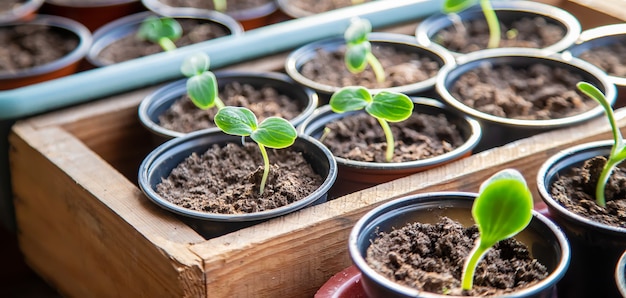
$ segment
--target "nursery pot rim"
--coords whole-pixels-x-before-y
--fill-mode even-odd
[[[518,11],[532,14],[536,14],[555,21],[565,27],[565,33],[562,39],[557,42],[541,49],[551,53],[561,52],[573,44],[578,38],[581,33],[582,29],[580,22],[574,15],[565,10],[555,6],[543,3],[532,1],[521,0],[517,1],[492,1],[492,6],[495,11]],[[418,43],[426,45],[435,44],[430,38],[448,24],[453,22],[450,16],[443,13],[439,13],[426,18],[420,23],[416,29],[415,34]],[[482,9],[477,5],[457,13],[458,16],[478,14],[482,16]],[[453,56],[457,58],[467,54],[448,50]]]
[[[241,10],[220,12],[214,10],[204,9],[193,7],[176,7],[165,4],[158,0],[141,0],[142,4],[149,10],[161,15],[169,16],[176,11],[180,10],[199,13],[208,11],[222,13],[230,16],[238,21],[243,21],[262,16],[266,16],[274,12],[278,7],[275,1],[270,1],[260,6]]]
[[[219,86],[221,80],[226,79],[236,80],[236,78],[240,78],[245,79],[251,77],[259,79],[284,83],[293,85],[292,91],[301,91],[307,98],[307,105],[303,109],[300,114],[293,118],[288,120],[295,126],[306,120],[315,110],[319,101],[318,95],[311,89],[305,86],[299,85],[287,75],[279,72],[227,70],[214,71]],[[140,102],[138,110],[140,121],[147,129],[162,137],[169,138],[181,137],[187,134],[182,132],[171,130],[163,127],[151,119],[149,111],[154,104],[156,100],[163,96],[174,96],[178,97],[183,96],[186,92],[186,85],[187,77],[165,85],[152,92]],[[220,131],[219,127],[211,127],[197,131]]]
[[[0,13],[0,24],[17,21],[33,14],[44,4],[44,0],[28,0],[8,10]]]
[[[331,94],[342,88],[334,86],[319,83],[301,74],[300,69],[302,65],[313,57],[318,49],[327,48],[335,49],[341,47],[346,44],[345,40],[343,36],[335,36],[306,44],[290,52],[285,61],[285,72],[296,81],[317,91],[327,94]],[[382,32],[371,32],[368,39],[373,44],[379,43],[398,44],[410,47],[427,55],[441,63],[440,72],[442,67],[446,65],[454,62],[454,57],[444,48],[435,44],[427,46],[418,44],[414,38],[408,35],[396,33]],[[423,91],[428,89],[434,87],[436,80],[436,75],[425,80],[406,85],[384,88],[373,88],[369,90],[375,94],[384,90],[402,93],[413,93]]]
[[[140,2],[140,0],[91,0],[87,2],[83,2],[79,3],[75,1],[59,0],[44,0],[51,4],[62,6],[71,7],[87,7],[91,8],[107,6],[115,5],[134,2]]]
[[[572,166],[572,163],[564,164],[561,168],[559,164],[568,158],[585,152],[597,150],[606,151],[606,155],[608,155],[613,145],[613,140],[600,140],[581,144],[562,150],[553,155],[544,162],[538,170],[537,179],[537,188],[542,200],[551,208],[555,210],[569,221],[573,221],[582,223],[603,231],[615,234],[626,235],[626,228],[603,224],[572,212],[567,209],[553,199],[549,191],[549,185],[546,185],[546,180],[548,176],[552,176],[552,173]],[[561,169],[553,169],[559,167]]]
[[[459,157],[471,151],[478,143],[482,136],[482,130],[478,121],[466,115],[459,114],[454,111],[450,111],[455,115],[464,120],[470,128],[470,134],[467,140],[460,146],[449,152],[429,158],[411,161],[399,162],[369,162],[352,160],[345,158],[335,156],[336,162],[340,165],[352,168],[369,169],[376,171],[386,170],[391,169],[396,170],[420,167],[426,167]],[[317,116],[326,114],[333,113],[329,105],[327,104],[316,109],[310,117],[297,127],[298,135],[308,135],[311,133],[306,129],[310,129],[309,125]],[[423,105],[442,109],[442,114],[446,108],[444,104],[436,100],[424,97],[410,97],[415,105]],[[355,111],[358,113],[364,113],[364,111]]]
[[[17,21],[4,24],[0,24],[0,27],[27,25],[34,24],[32,25],[48,26],[62,29],[72,33],[78,38],[78,44],[75,49],[58,59],[45,64],[29,68],[22,69],[15,72],[0,71],[0,80],[5,79],[16,79],[39,75],[60,69],[66,66],[79,61],[88,53],[93,41],[91,33],[85,26],[78,22],[68,18],[54,15],[37,14],[34,19],[26,21]]]
[[[377,223],[377,219],[387,213],[392,212],[396,213],[402,210],[408,210],[415,209],[414,205],[423,204],[428,204],[435,209],[442,200],[455,201],[474,200],[478,194],[470,192],[454,191],[441,191],[439,192],[428,192],[409,195],[389,201],[369,211],[359,219],[353,227],[349,235],[348,244],[348,248],[351,259],[355,266],[365,275],[372,279],[377,283],[388,289],[392,289],[402,295],[409,297],[467,297],[465,296],[459,296],[441,295],[418,290],[393,282],[377,272],[368,265],[360,251],[359,246],[360,234],[369,227]],[[571,257],[569,243],[563,231],[552,221],[535,210],[532,210],[533,221],[536,220],[552,232],[561,250],[561,258],[557,261],[557,265],[547,277],[532,286],[500,297],[518,297],[539,292],[550,286],[562,278],[568,268]]]
[[[437,77],[436,90],[445,102],[461,112],[466,113],[477,119],[506,126],[513,126],[538,129],[562,127],[588,120],[604,113],[604,109],[599,105],[587,111],[568,117],[544,120],[537,120],[515,119],[496,116],[483,112],[466,105],[454,97],[447,86],[451,76],[455,74],[454,81],[466,72],[476,68],[469,66],[475,63],[486,63],[498,65],[507,65],[509,59],[524,58],[535,60],[541,60],[571,66],[592,76],[599,81],[607,99],[611,105],[615,103],[617,96],[616,86],[610,81],[604,72],[595,66],[580,59],[557,53],[551,53],[541,49],[523,48],[499,48],[476,51],[459,58],[455,64],[444,65]]]
[[[171,212],[191,218],[222,222],[242,222],[262,220],[277,217],[303,208],[312,204],[329,190],[335,181],[337,176],[337,163],[328,149],[315,139],[307,136],[298,136],[295,142],[305,142],[313,145],[323,153],[329,164],[329,171],[322,184],[313,192],[306,197],[287,205],[272,209],[258,212],[241,214],[224,214],[204,212],[197,211],[185,208],[170,202],[159,195],[150,185],[149,178],[154,167],[160,162],[168,158],[166,154],[178,146],[188,142],[194,142],[207,136],[219,134],[223,135],[227,142],[241,142],[241,137],[226,134],[220,131],[216,132],[196,131],[182,137],[172,139],[162,144],[148,154],[142,162],[139,168],[138,180],[140,188],[147,198],[162,208]],[[247,142],[253,142],[248,136]]]
[[[615,281],[617,285],[618,290],[623,297],[626,297],[626,251],[624,251],[624,253],[620,256],[617,264],[615,270]]]

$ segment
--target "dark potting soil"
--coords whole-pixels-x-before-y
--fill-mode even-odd
[[[404,162],[431,158],[453,150],[463,144],[465,140],[454,124],[448,121],[444,115],[433,115],[414,113],[404,122],[390,123],[395,142],[394,156],[391,162]],[[322,142],[330,149],[333,155],[351,160],[371,162],[385,162],[386,140],[382,129],[377,120],[365,113],[358,113],[327,124],[328,131],[323,138]]]
[[[498,66],[484,65],[461,75],[451,88],[451,94],[468,106],[489,114],[500,117],[514,119],[537,120],[557,119],[579,114],[594,108],[597,104],[594,100],[585,96],[578,92],[575,84],[582,80],[581,76],[566,69],[540,64],[532,64],[524,67]]]
[[[344,56],[345,48],[335,52],[330,52],[323,50],[318,50],[316,56],[303,64],[300,71],[302,75],[318,83],[336,87],[355,86],[361,86],[372,89],[402,86],[420,82],[435,76],[442,65],[427,56],[414,53],[409,53],[398,51],[391,46],[386,46],[372,42],[372,52],[378,59],[382,65],[387,79],[382,83],[377,82],[375,75],[369,64],[363,72],[357,74],[353,74],[345,67]]]
[[[234,82],[225,85],[219,96],[227,106],[236,106],[247,107],[257,116],[259,121],[271,116],[275,116],[290,120],[301,114],[305,107],[300,102],[280,93],[275,89],[269,86],[258,88],[248,84],[242,84],[238,82]],[[215,126],[213,119],[217,112],[217,108],[211,108],[206,110],[202,110],[195,106],[186,94],[179,99],[159,117],[159,124],[163,127],[170,130],[186,133]]]
[[[80,39],[73,33],[64,29],[44,25],[30,24],[24,24],[22,25],[0,27],[0,68],[0,72],[13,73],[21,70],[43,65],[59,59],[67,55],[77,47]]]
[[[0,14],[4,13],[23,5],[26,1],[27,0],[2,0],[4,1],[0,1]]]
[[[174,7],[190,7],[203,9],[214,10],[215,8],[212,1],[202,0],[158,0],[161,2],[169,6]],[[262,6],[268,3],[273,2],[273,0],[227,0],[227,7],[226,12],[236,11],[250,9]]]
[[[137,39],[135,32],[116,41],[106,47],[99,53],[98,58],[105,62],[105,64],[113,64],[161,52],[163,51],[160,45],[149,41]],[[181,47],[220,37],[231,34],[228,30],[221,26],[206,20],[186,18],[176,18],[183,30],[183,36],[175,42],[177,47]]]
[[[215,145],[204,153],[200,155],[194,153],[173,169],[170,175],[157,185],[157,192],[164,198],[184,208],[211,213],[236,214],[259,212],[284,206],[304,198],[320,187],[322,183],[322,177],[316,174],[301,153],[288,148],[277,150],[271,149],[267,151],[271,166],[264,193],[259,196],[259,185],[263,172],[263,163],[260,151],[255,143],[247,142],[243,147],[238,144],[230,143],[223,147]]]
[[[304,11],[310,12],[314,14],[325,12],[340,8],[351,6],[353,5],[353,0],[321,0],[316,1],[308,0],[290,0],[289,3],[294,6]],[[369,2],[373,0],[363,0],[362,3]]]
[[[591,63],[603,70],[610,75],[621,77],[626,77],[626,45],[618,42],[610,45],[595,47],[580,54],[579,58]]]
[[[550,189],[551,196],[564,207],[572,212],[595,221],[608,225],[626,228],[626,173],[623,166],[619,166],[613,171],[605,188],[606,207],[604,208],[596,204],[595,199],[595,189],[599,176],[606,161],[605,157],[599,156],[588,160],[580,167],[572,168],[569,173],[564,173],[558,176],[558,180],[554,182]]]
[[[545,18],[539,17],[530,18],[525,17],[508,24],[501,23],[501,40],[500,47],[544,48],[553,44],[561,40],[565,35],[565,31],[562,27],[547,22]],[[487,48],[489,37],[489,30],[486,22],[483,18],[478,20],[464,21],[460,24],[443,29],[433,37],[433,41],[454,52],[463,53],[467,53]],[[508,35],[513,32],[514,34]]]
[[[380,233],[367,250],[366,261],[373,269],[396,283],[433,293],[452,295],[485,296],[497,296],[531,286],[548,276],[547,268],[531,256],[526,246],[513,238],[501,241],[492,248],[479,263],[475,273],[474,286],[467,294],[461,288],[461,277],[464,263],[478,236],[478,230],[476,226],[466,228],[452,219],[444,217],[435,224],[413,223],[387,233]]]

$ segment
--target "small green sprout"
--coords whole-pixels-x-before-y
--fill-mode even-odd
[[[217,80],[214,74],[208,70],[210,66],[210,61],[209,56],[204,53],[196,53],[186,58],[181,66],[181,72],[189,78],[186,83],[187,93],[194,104],[199,108],[205,110],[216,105],[219,110],[225,106],[219,97]]]
[[[344,59],[347,69],[353,73],[359,73],[363,71],[369,63],[375,75],[378,82],[385,82],[385,73],[383,68],[378,59],[373,54],[371,51],[371,45],[368,39],[368,36],[372,29],[371,24],[368,20],[359,18],[352,18],[350,26],[346,30],[344,34],[344,38],[346,42],[346,51]]]
[[[596,202],[599,206],[606,207],[605,189],[606,185],[613,170],[617,165],[626,159],[626,147],[624,143],[622,135],[616,122],[612,107],[602,92],[594,86],[586,82],[579,82],[577,85],[578,89],[599,103],[604,109],[606,115],[611,126],[614,143],[609,155],[608,159],[601,172],[595,192]]]
[[[241,136],[243,137],[248,136],[257,143],[262,155],[264,162],[264,170],[260,186],[260,194],[263,194],[270,168],[269,159],[265,147],[279,149],[291,146],[296,141],[297,133],[293,125],[285,119],[278,117],[268,117],[258,124],[257,119],[253,112],[246,108],[228,106],[219,110],[214,119],[217,126],[224,132],[228,134]]]
[[[176,49],[177,47],[174,42],[182,36],[182,27],[175,19],[164,17],[160,18],[155,16],[149,16],[141,24],[136,36],[143,40],[147,40],[159,44],[165,52]]]
[[[225,0],[213,0],[214,7],[216,11],[222,12],[226,11],[227,7],[227,1]]]
[[[475,246],[469,254],[463,269],[462,278],[462,290],[471,290],[475,271],[478,264],[488,250],[498,242],[512,237],[525,229],[532,219],[533,198],[524,178],[516,169],[505,169],[493,175],[480,186],[479,193],[472,206],[472,214],[479,231],[479,237]]]
[[[394,151],[394,139],[388,122],[398,122],[403,121],[410,117],[413,110],[414,104],[409,97],[403,94],[389,91],[382,91],[374,96],[365,88],[360,86],[348,86],[336,91],[331,97],[329,104],[333,112],[338,113],[342,113],[350,111],[355,111],[363,109],[369,114],[377,119],[385,134],[387,143],[386,159],[389,163],[392,159]]]
[[[463,10],[480,2],[481,7],[489,28],[490,36],[488,44],[488,48],[495,48],[499,46],[501,37],[500,36],[501,34],[499,22],[498,18],[491,4],[491,0],[444,0],[443,11],[446,13],[455,13]]]

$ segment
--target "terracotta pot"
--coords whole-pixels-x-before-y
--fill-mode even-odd
[[[306,207],[326,201],[328,191],[335,181],[337,172],[336,163],[330,151],[315,139],[304,136],[299,136],[290,148],[294,149],[302,153],[304,157],[310,164],[316,173],[323,177],[323,184],[315,191],[304,198],[285,206],[260,212],[244,214],[222,214],[194,211],[177,205],[170,202],[158,195],[155,189],[157,184],[161,182],[177,165],[194,152],[200,154],[204,152],[215,144],[224,145],[229,142],[241,144],[242,139],[238,136],[228,135],[221,132],[214,132],[203,131],[194,133],[168,141],[154,150],[145,158],[140,166],[138,179],[139,187],[150,200],[159,206],[178,215],[200,234],[207,238],[212,238],[299,210]],[[247,142],[253,141],[247,138]]]
[[[289,76],[299,83],[315,90],[320,96],[322,102],[326,103],[332,94],[344,86],[334,86],[317,82],[305,76],[301,72],[302,66],[316,56],[318,51],[322,50],[330,53],[339,52],[343,52],[346,44],[343,36],[325,39],[305,45],[291,52],[287,58],[285,64],[285,70]],[[413,38],[407,35],[391,33],[374,32],[368,36],[373,48],[380,46],[389,46],[394,47],[397,51],[409,53],[415,53],[422,57],[427,57],[438,63],[440,67],[453,62],[453,58],[447,51],[438,45],[434,45],[427,47],[418,45]],[[434,76],[426,80],[402,86],[397,86],[386,88],[382,88],[385,90],[418,96],[430,96],[434,88],[436,77]],[[373,93],[377,93],[382,90],[375,88],[369,88]]]
[[[582,31],[580,23],[577,18],[570,13],[557,7],[533,1],[494,1],[492,5],[501,23],[510,24],[524,17],[530,17],[539,16],[546,19],[547,23],[556,25],[562,28],[565,32],[565,36],[559,41],[542,49],[552,53],[560,52],[566,49],[576,41]],[[433,39],[441,30],[452,27],[455,22],[459,20],[475,20],[484,19],[484,15],[480,7],[477,5],[453,15],[449,15],[441,13],[431,15],[419,24],[415,34],[419,44],[428,45],[436,43]],[[448,50],[456,57],[460,56],[464,54],[452,50]]]
[[[44,0],[27,0],[22,3],[11,9],[6,11],[0,11],[0,24],[18,21],[25,21],[34,18],[40,8],[43,4]]]
[[[80,63],[87,53],[92,43],[92,37],[90,31],[81,24],[73,20],[57,16],[37,15],[37,17],[28,21],[18,21],[0,25],[3,29],[26,24],[30,24],[40,26],[49,26],[57,30],[70,32],[78,38],[78,44],[76,48],[63,57],[55,61],[45,64],[13,72],[0,71],[0,90],[12,89],[66,76],[74,73],[78,70]]]
[[[626,297],[626,250],[620,257],[615,270],[615,280],[618,287],[619,293],[623,296],[621,297]]]
[[[417,290],[391,281],[367,265],[364,257],[367,249],[380,232],[389,232],[394,229],[416,221],[423,223],[436,223],[440,217],[445,216],[457,221],[466,226],[473,225],[471,210],[476,193],[450,192],[434,192],[414,195],[393,200],[370,211],[357,222],[351,231],[348,242],[349,252],[353,262],[361,272],[361,280],[363,288],[369,297],[452,297],[447,295],[440,295]],[[567,239],[561,230],[550,220],[533,210],[533,216],[529,225],[514,238],[526,244],[532,256],[547,267],[549,274],[545,279],[525,289],[511,293],[504,297],[552,297],[557,283],[563,276],[567,270],[570,259],[570,249]]]
[[[45,0],[42,10],[44,13],[66,17],[80,22],[93,32],[100,27],[110,22],[128,15],[136,13],[145,10],[145,9],[139,0],[92,0],[86,1],[64,0]]]
[[[357,161],[335,156],[339,168],[338,181],[331,190],[331,197],[334,198],[379,184],[390,181],[432,168],[469,156],[481,138],[481,128],[477,121],[466,116],[461,115],[448,108],[440,102],[426,98],[412,98],[415,104],[413,113],[419,113],[433,115],[442,114],[460,130],[465,141],[463,145],[447,153],[430,158],[406,162],[398,162],[382,163]],[[319,139],[323,134],[324,129],[328,123],[359,113],[366,113],[362,111],[349,112],[341,114],[334,113],[328,104],[317,109],[310,117],[297,127],[299,134],[311,136]]]
[[[576,43],[566,50],[564,54],[568,55],[568,54],[585,60],[584,54],[590,51],[592,52],[596,50],[618,44],[622,45],[626,44],[626,24],[612,24],[589,29],[582,32]],[[608,73],[609,79],[618,87],[618,97],[615,106],[617,108],[626,106],[626,75],[620,76]],[[605,59],[608,57],[602,57],[602,64],[606,64],[604,66],[597,63],[595,65],[606,71],[606,67],[610,60]]]
[[[274,1],[270,1],[260,6],[243,10],[236,10],[230,11],[228,9],[225,13],[233,18],[241,24],[245,30],[249,30],[265,26],[270,24],[275,20],[274,15],[278,12],[278,7]],[[164,3],[160,0],[141,0],[145,7],[154,12],[160,15],[171,16],[173,12],[181,7],[175,7]],[[183,7],[187,10],[192,11],[196,10],[201,11],[212,11],[212,10],[196,7]]]
[[[598,87],[604,93],[610,103],[614,103],[616,98],[615,86],[610,82],[606,74],[596,67],[579,59],[565,59],[561,54],[553,54],[549,55],[544,51],[535,49],[513,48],[504,48],[478,51],[465,55],[459,59],[457,64],[449,64],[443,67],[437,78],[436,89],[443,100],[452,107],[479,120],[483,129],[483,137],[481,142],[475,150],[481,151],[499,146],[546,131],[580,124],[604,113],[603,108],[599,105],[585,112],[567,117],[555,119],[537,120],[505,118],[486,113],[464,104],[462,100],[452,95],[450,89],[461,76],[469,71],[476,69],[484,65],[505,66],[510,66],[514,68],[524,68],[534,64],[541,64],[553,67],[559,67],[580,75],[582,79]]]
[[[573,167],[580,167],[586,160],[596,156],[608,156],[614,141],[608,140],[579,145],[557,153],[543,163],[537,174],[537,188],[542,199],[547,205],[551,218],[562,228],[570,242],[572,254],[571,266],[559,286],[559,292],[566,297],[619,297],[614,275],[616,265],[621,255],[626,248],[626,228],[615,227],[599,223],[572,212],[560,205],[550,194],[550,189],[555,180]]]

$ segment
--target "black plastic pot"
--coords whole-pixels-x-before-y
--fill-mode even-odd
[[[584,161],[597,156],[608,156],[613,143],[612,139],[579,145],[559,152],[544,162],[537,173],[537,185],[540,196],[547,205],[551,219],[555,221],[563,230],[567,236],[571,245],[572,257],[570,268],[559,286],[559,293],[566,297],[619,297],[614,275],[616,265],[621,255],[626,249],[626,228],[620,228],[599,223],[574,213],[565,208],[552,198],[550,191],[551,186],[558,177],[564,175],[573,167],[581,167]]]
[[[305,45],[291,52],[287,58],[285,64],[285,70],[289,76],[299,83],[308,87],[314,90],[320,95],[322,102],[326,102],[334,92],[345,86],[334,86],[318,83],[300,73],[302,66],[316,56],[318,51],[336,52],[343,51],[346,44],[343,37],[336,37],[322,40]],[[375,32],[369,35],[369,39],[372,44],[372,48],[383,45],[395,47],[399,51],[410,53],[414,53],[428,57],[437,62],[441,67],[454,61],[453,57],[446,50],[441,47],[436,45],[428,46],[421,46],[416,43],[414,38],[407,35],[390,33]],[[430,92],[434,90],[435,80],[435,76],[426,80],[408,85],[385,88],[385,90],[418,96],[428,96]],[[374,93],[378,93],[382,89],[370,89]]]
[[[382,163],[357,161],[335,156],[339,168],[338,181],[331,191],[331,197],[337,197],[376,185],[403,177],[451,162],[469,156],[481,138],[483,132],[478,122],[470,117],[462,115],[450,109],[440,102],[432,99],[424,98],[412,98],[415,104],[413,113],[419,113],[433,115],[442,114],[459,129],[466,141],[463,145],[450,152],[431,158],[406,162],[398,162]],[[299,134],[310,136],[319,139],[322,135],[326,124],[359,113],[365,113],[365,111],[356,111],[339,114],[332,111],[328,104],[317,109],[310,117],[297,127]]]
[[[216,71],[217,84],[220,90],[226,85],[233,82],[245,83],[260,88],[264,86],[271,86],[277,90],[280,94],[286,95],[298,103],[302,108],[301,114],[292,119],[287,119],[296,127],[312,114],[318,104],[318,98],[316,93],[312,90],[297,84],[286,75],[281,73],[269,72]],[[156,142],[161,143],[172,138],[184,136],[185,133],[174,131],[160,126],[158,118],[162,114],[177,100],[186,94],[186,78],[166,85],[158,89],[146,97],[139,105],[139,118],[142,124],[152,133],[157,137]],[[220,131],[217,127],[203,129],[203,131]]]
[[[560,8],[554,6],[533,1],[492,1],[492,5],[501,23],[510,24],[524,17],[530,17],[539,16],[546,19],[549,24],[557,25],[565,30],[565,35],[559,42],[542,48],[551,53],[561,52],[571,46],[576,41],[582,31],[580,23],[577,18],[570,13]],[[419,44],[428,45],[436,43],[433,39],[441,30],[454,26],[455,22],[461,20],[473,20],[484,19],[484,14],[479,5],[477,5],[455,14],[444,14],[442,13],[434,14],[422,21],[418,26],[415,34]],[[464,54],[450,50],[450,51],[456,58]]]
[[[17,21],[25,21],[33,18],[43,4],[44,0],[27,0],[9,10],[0,12],[0,24],[12,22]]]
[[[499,146],[546,131],[580,124],[604,113],[603,108],[599,105],[588,111],[575,115],[558,119],[538,120],[515,119],[496,116],[475,109],[464,104],[460,99],[456,98],[450,93],[450,89],[459,78],[467,72],[485,65],[506,65],[516,68],[523,68],[536,63],[566,69],[581,76],[583,80],[595,85],[606,95],[608,101],[612,104],[616,101],[616,88],[610,81],[605,73],[596,67],[579,59],[573,58],[567,59],[560,54],[549,54],[543,50],[518,48],[503,48],[478,51],[459,57],[457,64],[449,64],[443,67],[437,78],[436,89],[443,100],[452,107],[479,120],[483,129],[483,137],[481,142],[475,150],[481,151]]]
[[[326,201],[328,191],[335,181],[337,173],[337,165],[330,151],[315,139],[304,136],[299,136],[290,148],[302,152],[303,157],[308,161],[316,173],[323,177],[323,184],[314,192],[305,198],[285,206],[260,212],[245,214],[223,214],[209,213],[190,210],[172,203],[159,196],[155,190],[157,184],[161,182],[162,178],[167,177],[173,168],[194,152],[202,154],[215,144],[224,145],[228,143],[241,143],[241,137],[225,134],[221,132],[211,132],[201,131],[168,141],[155,149],[144,159],[139,168],[138,180],[139,186],[144,193],[152,202],[165,209],[176,214],[200,234],[208,239],[232,232],[274,218],[293,212],[306,207]],[[247,138],[248,143],[253,141]]]
[[[414,195],[393,200],[370,211],[357,222],[350,233],[348,247],[353,263],[360,269],[362,286],[369,297],[452,297],[450,296],[424,292],[394,283],[368,266],[365,260],[365,256],[367,249],[380,232],[388,232],[412,222],[435,223],[442,216],[446,216],[467,226],[474,224],[471,213],[472,204],[477,194],[458,192],[434,192]],[[549,274],[547,278],[532,286],[503,297],[553,297],[556,285],[566,272],[570,259],[570,248],[566,238],[562,231],[551,221],[534,210],[533,217],[528,227],[514,238],[525,243],[531,252],[532,256],[547,267]]]

